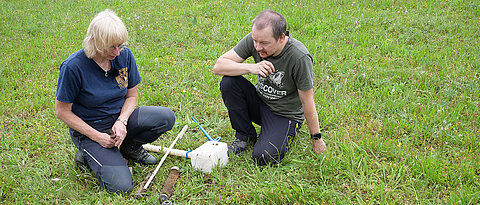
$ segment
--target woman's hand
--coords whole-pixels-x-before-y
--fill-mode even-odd
[[[102,147],[107,148],[111,148],[115,146],[115,142],[116,142],[114,138],[110,138],[112,137],[108,134],[106,133],[100,133],[100,136],[96,139],[99,139],[95,142],[98,142]]]
[[[114,139],[115,143],[113,144],[117,147],[120,147],[123,142],[124,138],[125,139],[127,132],[126,126],[120,121],[116,121],[113,126],[112,129],[115,134],[115,138]]]
[[[102,147],[109,148],[116,146],[117,141],[110,137],[107,133],[103,133],[96,130],[86,123],[80,118],[72,112],[72,103],[66,103],[56,100],[55,110],[58,118],[60,119],[73,129],[88,137],[92,140],[100,144]],[[126,134],[126,128],[123,135],[124,137]],[[125,126],[122,123],[121,126]],[[121,141],[123,141],[123,137],[122,139]]]

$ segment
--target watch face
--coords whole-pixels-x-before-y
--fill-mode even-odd
[[[117,119],[117,121],[119,121],[126,126],[127,126],[127,121],[122,119]]]

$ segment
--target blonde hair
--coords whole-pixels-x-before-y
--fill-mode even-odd
[[[126,28],[124,24],[120,18],[111,10],[107,9],[99,13],[94,17],[89,26],[87,32],[86,36],[83,41],[84,47],[84,52],[88,58],[92,58],[99,54],[101,55],[113,46],[117,46],[126,42],[128,38],[128,33]]]

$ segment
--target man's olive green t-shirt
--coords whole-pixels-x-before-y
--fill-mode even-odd
[[[274,66],[275,72],[265,78],[259,75],[256,87],[257,93],[261,100],[266,103],[272,112],[278,115],[302,122],[305,118],[301,102],[299,97],[298,90],[308,90],[313,88],[313,59],[304,45],[299,41],[293,38],[289,37],[285,46],[279,55],[275,56],[271,56],[264,59],[260,57],[258,53],[255,49],[251,33],[243,38],[233,49],[242,59],[246,59],[251,56],[254,58],[255,64],[264,60],[271,62]]]

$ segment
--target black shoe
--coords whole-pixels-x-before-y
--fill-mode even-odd
[[[85,171],[89,169],[89,167],[84,157],[83,156],[83,151],[79,150],[77,150],[74,160],[75,166],[78,171]]]
[[[231,153],[237,155],[241,154],[241,153],[247,149],[247,143],[248,142],[244,141],[238,139],[235,139],[228,147],[228,151],[229,155]]]
[[[125,158],[144,164],[156,164],[157,162],[156,158],[148,153],[141,145],[124,145],[120,146],[120,151]]]

